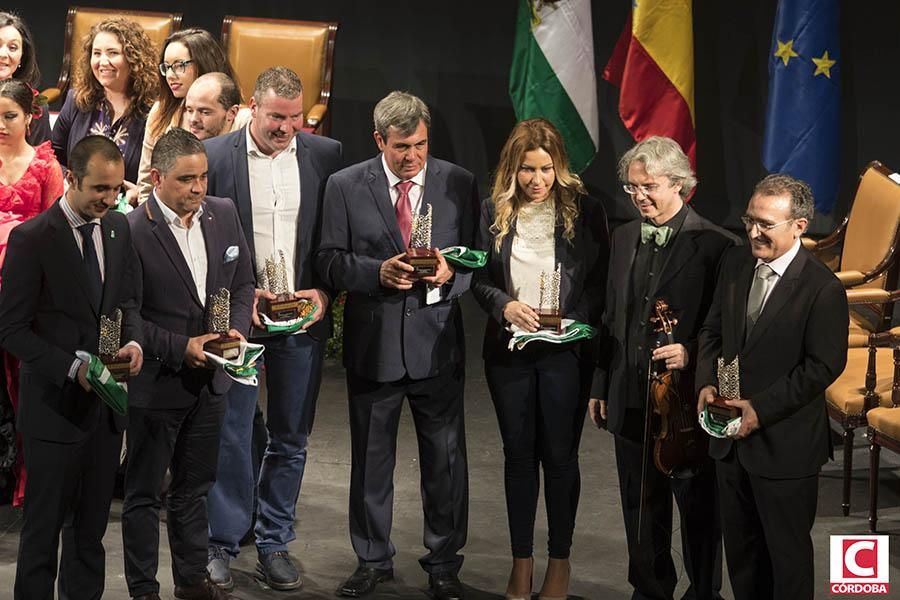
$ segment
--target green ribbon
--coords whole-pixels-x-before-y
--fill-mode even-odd
[[[648,243],[652,238],[658,247],[665,247],[673,234],[673,230],[671,227],[664,225],[658,227],[649,223],[643,222],[641,225],[641,242],[644,244]]]
[[[281,325],[270,323],[265,326],[268,333],[276,333],[293,334],[299,330],[308,322],[312,319],[318,307],[313,302],[312,309],[307,314],[296,321],[288,325]]]
[[[584,323],[574,321],[568,325],[561,334],[545,331],[516,335],[511,339],[510,350],[514,344],[516,348],[521,350],[528,343],[534,341],[542,341],[554,343],[570,343],[593,338],[597,332],[596,328]]]
[[[480,250],[471,249],[465,246],[453,246],[442,250],[441,253],[447,262],[457,267],[472,269],[484,267],[487,263],[487,252]]]
[[[99,398],[105,402],[116,413],[123,416],[127,414],[127,391],[119,382],[115,381],[107,368],[100,358],[90,353],[85,378]]]

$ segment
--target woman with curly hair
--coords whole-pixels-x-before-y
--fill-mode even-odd
[[[12,229],[51,206],[63,193],[63,179],[60,165],[55,158],[49,141],[34,147],[27,141],[26,133],[33,122],[36,110],[32,88],[22,81],[10,78],[0,82],[0,266],[5,258],[7,240]],[[0,497],[4,503],[11,499],[14,506],[22,506],[25,486],[24,465],[16,441],[14,416],[18,403],[18,361],[11,355],[1,350],[3,384],[0,393]]]
[[[61,164],[66,165],[68,153],[77,142],[88,135],[104,135],[116,143],[124,158],[126,186],[130,197],[136,198],[137,190],[136,185],[143,137],[148,111],[157,97],[159,88],[155,62],[156,51],[152,42],[140,25],[128,19],[117,17],[102,21],[94,25],[84,40],[81,57],[74,67],[74,80],[52,132],[53,148]]]
[[[36,52],[30,30],[22,19],[16,14],[0,11],[0,82],[12,79],[20,80],[31,88],[34,95],[38,95],[35,89],[40,83],[41,76],[36,57]],[[38,106],[26,132],[26,141],[33,147],[50,140],[51,132],[48,106],[44,103]]]
[[[549,529],[549,561],[540,592],[540,600],[562,600],[568,595],[569,559],[580,489],[578,451],[593,370],[589,342],[550,343],[534,341],[520,350],[508,350],[512,331],[536,332],[540,327],[538,311],[549,288],[554,288],[560,317],[590,324],[598,323],[603,303],[609,246],[606,216],[601,203],[587,196],[580,178],[570,171],[561,134],[545,119],[530,119],[516,124],[501,152],[490,197],[483,202],[477,245],[488,253],[488,265],[477,271],[471,288],[477,301],[489,315],[483,345],[486,378],[496,412],[503,443],[506,498],[513,564],[505,596],[510,600],[530,599],[532,590],[534,529],[540,484],[540,468],[544,475],[544,491]],[[545,286],[544,280],[558,272],[559,286]]]
[[[209,72],[221,72],[234,79],[233,71],[222,48],[208,31],[192,28],[175,32],[167,38],[162,47],[159,62],[159,98],[153,105],[148,115],[138,176],[139,196],[141,201],[145,200],[152,188],[150,177],[150,160],[157,138],[173,127],[181,127],[186,95],[194,80]]]

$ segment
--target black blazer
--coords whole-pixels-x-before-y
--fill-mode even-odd
[[[58,202],[46,211],[17,227],[11,232],[2,274],[4,284],[0,290],[0,346],[21,360],[18,426],[21,432],[43,439],[67,443],[81,441],[97,428],[102,402],[92,393],[85,393],[78,383],[67,380],[77,349],[97,354],[99,343],[99,315],[111,315],[117,307],[123,310],[122,346],[131,340],[143,344],[141,320],[136,307],[137,284],[133,269],[136,259],[129,228],[124,215],[111,211],[101,219],[104,254],[104,289],[100,308],[92,305],[87,287],[87,272],[70,226]],[[114,414],[114,427],[120,431],[126,425],[127,419]]]
[[[318,244],[324,190],[327,178],[342,166],[342,152],[340,143],[332,139],[301,132],[297,134],[297,159],[300,171],[301,201],[295,255],[296,270],[294,280],[296,289],[322,289],[334,300],[334,291],[323,282],[313,267],[314,254]],[[254,245],[252,209],[246,148],[247,126],[237,131],[205,140],[209,163],[208,194],[232,199],[236,205],[249,251],[254,277],[258,274]],[[308,333],[318,339],[329,338],[331,333],[331,314],[329,310],[326,316],[308,329]],[[253,336],[262,332],[254,331]]]
[[[152,192],[147,201],[139,208],[128,215],[138,259],[138,270],[141,293],[140,307],[144,331],[144,366],[140,374],[129,383],[129,400],[132,405],[147,408],[175,408],[193,405],[203,386],[209,385],[213,394],[223,394],[233,382],[222,370],[192,369],[183,365],[183,357],[189,338],[207,333],[205,320],[207,299],[199,298],[188,266]],[[200,218],[207,256],[206,292],[210,295],[223,287],[231,292],[231,326],[246,335],[249,329],[254,291],[254,278],[251,270],[249,253],[233,203],[226,199],[207,196],[203,202],[203,213]],[[227,252],[230,247],[237,247],[237,254]]]
[[[717,358],[721,356],[728,362],[739,356],[741,396],[751,401],[760,421],[760,429],[743,440],[711,439],[710,456],[721,460],[734,448],[741,465],[749,472],[767,478],[792,478],[814,475],[831,454],[831,444],[823,392],[842,372],[846,364],[849,316],[845,290],[832,272],[802,247],[771,294],[747,342],[743,344],[747,299],[756,261],[747,247],[731,249],[724,255],[713,303],[699,336],[699,356],[696,377],[697,390],[707,385],[716,385]]]
[[[606,214],[601,202],[587,196],[578,198],[578,214],[572,241],[565,240],[563,224],[557,224],[555,231],[555,261],[562,264],[560,292],[560,308],[563,317],[598,326],[602,310],[607,279],[606,275],[609,253],[609,234]],[[511,223],[510,231],[504,238],[499,252],[495,250],[495,235],[489,230],[495,219],[493,201],[488,197],[482,202],[480,223],[476,243],[477,248],[488,252],[488,265],[476,272],[472,287],[473,296],[490,316],[486,324],[483,346],[483,358],[487,361],[502,361],[511,355],[507,348],[511,334],[505,328],[506,324],[502,314],[504,306],[514,299],[509,294],[510,284],[510,257],[515,230],[515,222]]]
[[[386,176],[380,155],[342,170],[330,177],[326,188],[321,243],[316,260],[318,272],[329,287],[348,291],[344,315],[343,364],[356,375],[379,382],[396,381],[408,374],[413,380],[436,376],[442,368],[460,364],[464,359],[462,324],[457,298],[469,288],[472,272],[458,268],[453,280],[442,287],[442,301],[426,306],[423,285],[417,284],[408,292],[380,286],[379,270],[383,261],[405,251],[389,192]],[[456,245],[473,246],[478,197],[476,180],[469,171],[448,162],[428,157],[422,207],[429,202],[433,207],[432,245],[441,248]]]
[[[689,370],[696,366],[697,335],[711,303],[716,281],[718,265],[723,252],[738,241],[737,237],[713,224],[689,208],[680,230],[674,238],[666,261],[656,281],[656,287],[649,292],[650,300],[665,299],[678,319],[674,332],[674,342],[684,344],[689,354]],[[631,272],[640,238],[641,219],[637,219],[621,225],[612,234],[606,304],[603,317],[603,335],[598,341],[598,359],[591,396],[607,401],[609,431],[621,434],[627,402],[625,395],[629,387],[626,378],[639,378],[636,369],[628,364],[626,348],[628,306],[635,300],[631,296]],[[631,389],[645,389],[645,383],[640,382]]]

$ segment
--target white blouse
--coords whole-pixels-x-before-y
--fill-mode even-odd
[[[542,271],[549,275],[556,269],[555,244],[555,235],[556,212],[554,198],[549,198],[541,203],[528,203],[520,207],[516,222],[516,231],[512,241],[510,260],[511,297],[534,308],[539,308],[540,294],[540,277]]]

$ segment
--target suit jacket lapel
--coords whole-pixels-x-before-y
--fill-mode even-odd
[[[204,201],[203,206],[204,213],[200,218],[200,223],[204,238],[204,243],[207,256],[207,270],[205,290],[208,295],[217,291],[213,288],[218,280],[218,273],[224,259],[216,250],[219,246],[218,223],[208,203]]]
[[[799,277],[805,265],[807,257],[802,247],[770,294],[744,348],[745,352],[750,350],[776,318],[781,310],[788,302],[793,295],[798,283]],[[744,312],[746,314],[746,296]]]
[[[236,204],[245,238],[247,242],[254,271],[257,272],[253,228],[252,209],[249,179],[248,155],[246,143],[249,125],[240,130],[242,135],[236,136],[235,144],[232,150],[232,162],[235,195],[232,199]]]
[[[555,265],[561,264],[561,275],[559,295],[559,308],[563,315],[569,310],[574,308],[574,301],[569,303],[569,295],[573,288],[573,282],[575,278],[577,266],[576,262],[570,259],[570,252],[571,246],[564,236],[564,225],[557,225],[554,230],[555,252]]]
[[[383,168],[380,154],[370,161],[367,178],[372,197],[390,235],[398,254],[405,251],[402,236],[397,223],[395,211],[389,195],[387,178]]]
[[[316,200],[320,186],[319,172],[313,161],[313,155],[305,145],[302,137],[299,133],[296,137],[297,141],[297,160],[299,168],[301,189],[300,217],[297,227],[297,236],[295,258],[296,270],[294,280],[296,288],[300,289],[301,275],[301,268],[304,262],[302,257],[307,256],[311,253],[316,222]]]
[[[152,191],[144,206],[148,218],[151,222],[152,230],[167,256],[172,263],[192,297],[202,308],[203,304],[199,299],[194,281],[187,264],[177,243],[159,207],[155,195]]]
[[[108,316],[115,308],[116,294],[112,293],[114,287],[121,277],[125,261],[129,259],[122,244],[123,237],[108,217],[104,217],[101,221],[101,231],[103,243],[104,259],[104,280],[103,293],[100,314]]]
[[[697,253],[697,245],[693,238],[692,232],[698,229],[699,221],[694,212],[689,208],[678,234],[674,236],[673,245],[667,255],[656,281],[656,285],[650,292],[651,297],[680,271],[691,259]]]
[[[90,307],[92,312],[96,314],[99,307],[94,307],[91,301],[91,295],[87,285],[88,277],[82,254],[79,250],[70,225],[57,201],[50,209],[50,222],[55,235],[54,247],[61,248],[58,264],[62,271],[77,282],[75,286],[82,292],[86,306]]]

